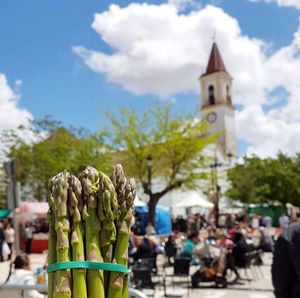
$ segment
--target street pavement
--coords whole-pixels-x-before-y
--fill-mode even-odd
[[[175,297],[179,298],[183,297],[196,298],[200,297],[203,298],[274,298],[270,272],[272,260],[271,254],[266,254],[263,259],[265,264],[261,268],[262,272],[258,273],[256,279],[250,282],[244,281],[239,285],[229,285],[229,287],[225,289],[216,289],[207,284],[207,288],[193,289],[186,289],[183,285],[186,283],[182,283],[180,287],[177,283],[174,288],[170,282],[167,283],[167,297]],[[45,264],[46,260],[46,254],[30,254],[31,268],[34,271]],[[2,262],[0,265],[0,283],[3,283],[7,278],[9,271],[9,262]],[[155,297],[165,297],[163,288],[159,287],[155,292]],[[145,290],[145,294],[150,294],[153,298],[153,291],[149,290]],[[251,278],[251,271],[248,272]],[[241,271],[242,275],[245,272]]]
[[[247,291],[249,290],[242,291],[238,290],[238,291],[230,289],[226,289],[228,290],[222,290],[218,291],[218,290],[205,291],[201,291],[197,290],[197,292],[189,296],[184,296],[186,297],[197,298],[195,297],[208,298],[274,298],[274,294],[272,292],[268,292],[262,293],[254,291]]]
[[[199,298],[197,297],[206,298],[274,298],[272,283],[271,278],[271,272],[272,254],[265,254],[263,258],[264,264],[260,267],[261,271],[256,270],[255,274],[256,278],[251,281],[251,282],[244,280],[239,284],[230,285],[225,289],[218,289],[214,288],[211,284],[206,284],[206,286],[198,289],[193,289],[188,291],[186,288],[182,287],[175,286],[175,288],[169,283],[167,283],[167,297],[172,298],[186,297],[193,298]],[[155,294],[155,298],[162,297],[166,297],[163,289],[158,289]],[[251,279],[253,275],[250,270],[248,270],[248,275]],[[149,290],[145,291],[145,293],[151,295],[154,293]],[[241,273],[242,277],[246,277],[243,270],[239,273]]]

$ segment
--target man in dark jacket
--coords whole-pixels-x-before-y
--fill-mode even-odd
[[[300,297],[300,222],[298,222],[289,226],[280,236],[276,242],[275,245],[274,255],[272,267],[272,278],[275,291],[274,291],[276,298],[296,298]]]

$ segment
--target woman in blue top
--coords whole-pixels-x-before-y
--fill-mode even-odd
[[[191,233],[188,237],[188,238],[184,244],[182,254],[181,252],[181,256],[185,257],[189,257],[192,258],[192,255],[195,254],[199,253],[197,247],[197,245],[200,241],[199,234],[197,233]]]

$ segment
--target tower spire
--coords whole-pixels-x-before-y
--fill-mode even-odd
[[[206,119],[208,123],[208,133],[212,135],[219,135],[217,142],[218,146],[225,158],[229,154],[236,155],[236,145],[235,122],[235,109],[232,103],[231,93],[232,87],[232,78],[226,69],[218,48],[217,44],[214,40],[212,47],[206,71],[204,74],[200,76],[201,94],[201,111],[203,115],[203,119]]]
[[[222,71],[227,72],[222,58],[217,45],[215,41],[214,40],[213,44],[209,60],[206,70],[205,74],[203,75],[207,75],[215,72]]]

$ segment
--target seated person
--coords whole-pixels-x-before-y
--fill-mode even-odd
[[[184,244],[182,253],[181,254],[182,257],[187,257],[192,258],[196,256],[202,256],[206,254],[206,247],[205,243],[201,245],[199,245],[200,243],[199,233],[191,233],[188,237]]]
[[[204,259],[203,260],[209,261],[211,258],[209,246],[210,246],[209,241],[206,240],[200,243],[200,239],[198,233],[191,233],[188,238],[186,242],[184,244],[183,251],[181,255],[182,256],[191,258],[192,262],[195,261],[197,262],[195,263],[199,263],[199,257]],[[198,286],[199,281],[201,281],[202,275],[202,265],[201,268],[197,270],[193,273],[191,277],[192,285],[193,288],[197,288]]]
[[[173,235],[169,235],[167,242],[165,244],[165,252],[168,259],[169,264],[173,264],[172,257],[175,257],[177,253],[177,247],[176,242]]]
[[[144,236],[143,240],[141,242],[138,246],[135,253],[132,256],[135,260],[147,258],[156,258],[157,256],[157,243],[155,240],[155,236]]]
[[[217,247],[218,247],[222,250],[224,250],[224,255],[223,261],[221,257],[220,259],[219,266],[219,270],[223,275],[224,278],[226,275],[227,269],[228,269],[232,270],[235,274],[236,276],[235,281],[239,280],[240,278],[239,274],[235,266],[235,264],[233,254],[233,248],[234,244],[227,236],[225,232],[221,233],[219,238],[216,243]]]
[[[189,257],[192,258],[192,256],[196,247],[200,240],[199,237],[198,233],[191,233],[188,237],[183,246],[183,250],[181,254],[181,256],[185,257]]]
[[[152,235],[150,236],[144,236],[143,240],[141,242],[138,246],[136,251],[132,256],[136,263],[141,265],[142,266],[150,266],[154,274],[157,270],[156,260],[158,252],[158,242],[155,237],[156,236]]]
[[[22,285],[35,285],[35,280],[34,275],[32,271],[30,271],[30,266],[29,259],[27,255],[19,255],[12,264],[14,268],[14,270],[11,269],[7,282],[7,284]],[[17,290],[13,291],[11,290],[7,290],[9,295],[7,297],[14,298],[44,298],[44,295],[40,294],[38,291],[34,290]],[[1,297],[6,297],[3,292],[1,292]]]
[[[233,242],[229,239],[228,238],[226,234],[225,233],[221,233],[218,240],[216,242],[216,246],[220,248],[224,248],[225,249],[227,253],[232,253],[233,246]]]

